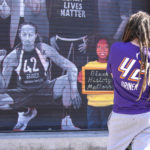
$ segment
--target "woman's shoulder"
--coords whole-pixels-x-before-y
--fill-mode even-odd
[[[126,45],[127,43],[119,41],[118,42],[114,42],[111,47],[117,47],[120,46],[118,47],[122,46],[121,47]]]
[[[133,48],[133,47],[131,43],[132,42],[116,42],[112,44],[111,47],[112,50],[120,50],[118,51],[122,50],[125,50]]]

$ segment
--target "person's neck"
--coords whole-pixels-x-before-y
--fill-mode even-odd
[[[103,63],[107,63],[107,60],[105,59],[100,59],[99,57],[98,62]]]
[[[139,40],[137,38],[133,40],[130,42],[134,45],[138,46],[139,48]]]
[[[34,45],[29,47],[24,46],[22,47],[24,51],[25,50],[27,52],[31,52],[34,48]]]

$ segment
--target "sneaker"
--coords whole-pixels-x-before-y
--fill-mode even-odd
[[[28,108],[28,111],[26,112],[18,112],[18,119],[17,123],[13,129],[13,131],[24,131],[26,128],[30,120],[34,118],[37,114],[37,110],[34,108]]]
[[[66,117],[62,119],[61,126],[61,130],[80,130],[80,128],[74,126],[73,122],[72,121],[72,120],[69,115],[67,116]]]

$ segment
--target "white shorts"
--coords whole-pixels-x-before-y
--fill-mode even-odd
[[[109,120],[108,121],[108,126],[109,134],[107,150],[126,150],[130,143],[132,144],[132,150],[150,150],[150,112],[139,114],[132,115],[128,114],[121,114],[113,112],[112,112]]]

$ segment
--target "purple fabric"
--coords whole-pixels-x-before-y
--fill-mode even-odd
[[[141,75],[141,79],[138,88],[136,88],[137,79],[140,67],[140,59],[139,47],[136,46],[129,42],[126,43],[122,42],[117,42],[112,45],[111,50],[109,56],[107,67],[107,72],[113,74],[114,86],[114,102],[113,111],[118,113],[129,114],[138,114],[150,111],[150,101],[147,100],[149,96],[150,89],[147,85],[147,87],[140,100],[138,102],[137,100],[139,96],[140,91],[142,84],[143,78],[143,74]]]

